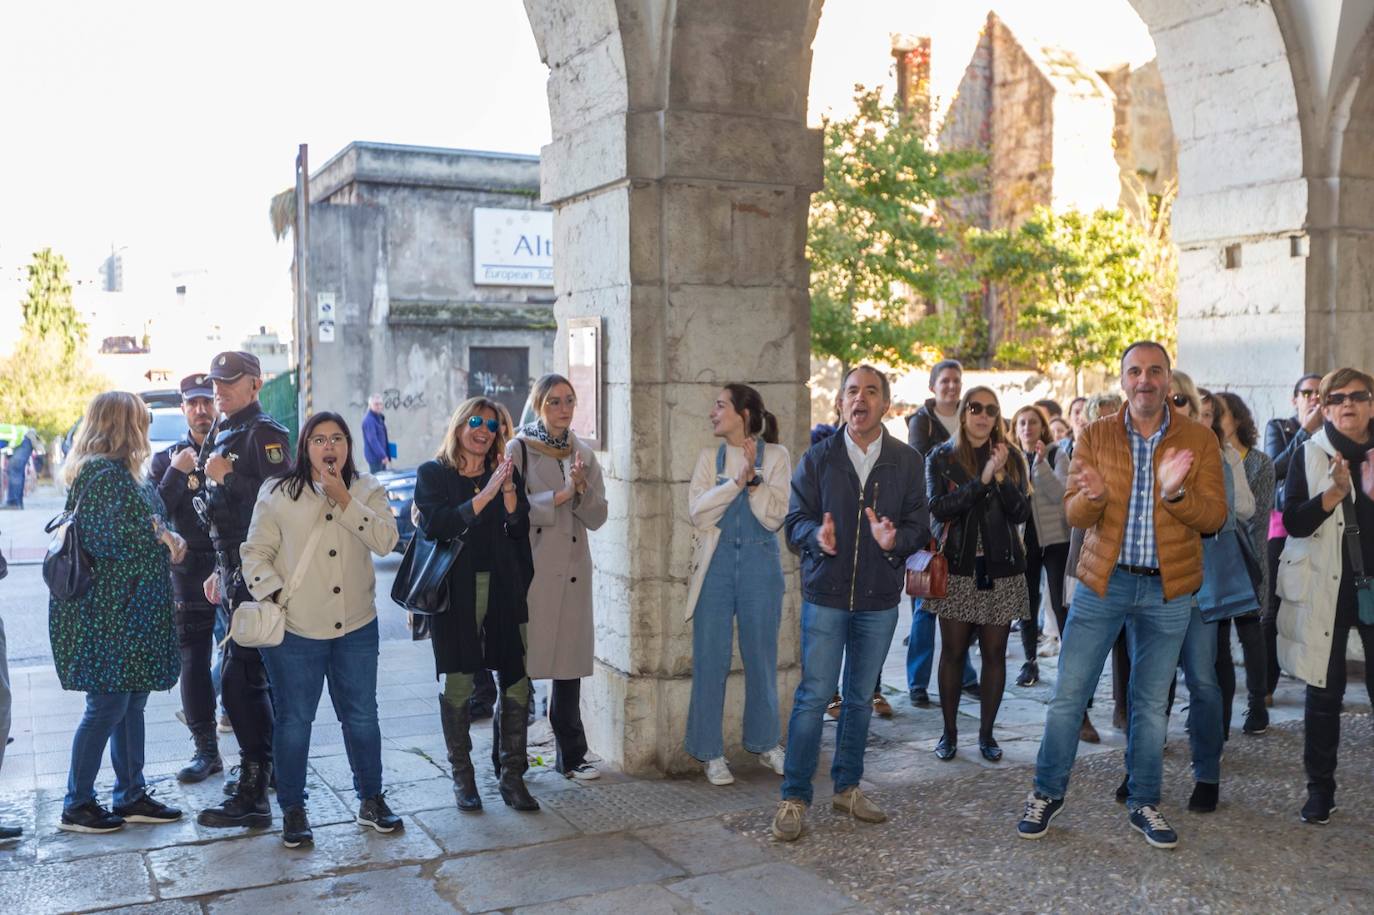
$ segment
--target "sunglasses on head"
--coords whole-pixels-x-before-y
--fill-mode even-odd
[[[1170,400],[1173,405],[1178,408],[1183,408],[1188,406],[1190,402],[1188,396],[1182,393],[1175,393],[1170,396]]]
[[[986,413],[989,418],[996,418],[999,413],[999,407],[995,404],[984,404],[980,402],[970,401],[967,406],[967,410],[970,415],[978,415]]]
[[[500,427],[499,421],[496,418],[483,420],[479,415],[474,415],[469,418],[467,424],[470,429],[478,429],[485,423],[488,430],[493,433],[497,432]]]
[[[1367,403],[1374,399],[1374,394],[1367,390],[1362,390],[1347,393],[1343,392],[1330,393],[1326,396],[1325,404],[1329,406],[1337,406],[1343,404],[1347,399],[1354,403]]]

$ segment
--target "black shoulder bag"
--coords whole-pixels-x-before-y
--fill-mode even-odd
[[[463,546],[463,541],[458,537],[448,540],[435,540],[425,537],[418,525],[399,565],[391,592],[392,599],[400,606],[413,614],[426,616],[439,614],[448,610],[448,591],[447,578]]]
[[[45,532],[52,535],[42,566],[43,578],[51,593],[57,600],[71,600],[81,597],[89,591],[94,581],[94,570],[91,558],[81,545],[77,521],[82,497],[95,480],[112,470],[108,467],[87,481],[78,495],[72,509],[53,518],[45,527]]]

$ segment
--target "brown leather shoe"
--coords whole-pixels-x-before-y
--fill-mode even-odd
[[[1100,743],[1100,735],[1091,721],[1086,712],[1085,712],[1079,735],[1080,741],[1095,744]]]
[[[884,696],[879,693],[875,693],[871,701],[874,714],[881,718],[887,719],[893,717],[893,710],[891,706]]]
[[[827,716],[833,719],[838,719],[842,705],[842,699],[841,695],[837,693],[828,705],[826,711]]]

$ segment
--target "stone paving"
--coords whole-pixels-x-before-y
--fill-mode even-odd
[[[609,772],[597,783],[570,783],[544,767],[552,749],[546,721],[532,728],[530,783],[545,810],[519,815],[502,805],[488,766],[489,732],[484,723],[475,734],[485,812],[467,817],[455,811],[446,773],[429,647],[399,641],[383,643],[379,695],[389,798],[406,820],[405,832],[383,837],[354,825],[351,780],[338,726],[324,701],[312,743],[309,808],[316,839],[314,850],[285,851],[276,831],[208,830],[194,823],[194,812],[219,797],[222,779],[182,787],[171,776],[186,760],[190,744],[172,692],[151,696],[147,716],[147,772],[159,796],[193,814],[175,825],[130,827],[106,837],[78,836],[57,831],[72,733],[83,697],[61,691],[49,666],[15,669],[15,737],[0,777],[0,822],[24,825],[24,840],[0,846],[0,912],[311,912],[342,906],[353,911],[671,912],[1048,911],[1355,911],[1374,889],[1374,771],[1374,734],[1362,691],[1352,691],[1341,768],[1341,809],[1329,828],[1303,826],[1295,816],[1301,800],[1301,685],[1284,680],[1270,733],[1255,739],[1235,734],[1227,748],[1222,810],[1206,819],[1180,812],[1189,790],[1182,714],[1174,715],[1166,764],[1166,805],[1184,839],[1177,852],[1152,851],[1131,831],[1111,794],[1119,778],[1123,737],[1111,728],[1106,677],[1094,715],[1104,742],[1083,748],[1068,807],[1046,841],[1026,843],[1013,835],[1053,680],[1053,658],[1042,663],[1042,685],[1007,692],[997,732],[1006,760],[992,766],[965,748],[954,762],[940,763],[930,752],[940,731],[938,709],[912,709],[904,697],[901,639],[895,641],[883,679],[897,715],[872,727],[866,786],[891,815],[889,823],[870,827],[832,814],[823,776],[805,836],[793,846],[775,842],[767,834],[780,780],[748,758],[735,761],[736,785],[714,788],[702,778],[644,781]],[[963,702],[965,737],[975,735],[977,706]],[[108,766],[100,787],[108,798]]]

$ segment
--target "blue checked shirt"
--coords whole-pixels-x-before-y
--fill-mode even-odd
[[[1169,426],[1169,412],[1166,408],[1160,428],[1148,438],[1141,436],[1134,428],[1127,410],[1125,421],[1133,463],[1133,484],[1128,506],[1126,530],[1119,559],[1120,563],[1157,569],[1159,564],[1154,520],[1156,480],[1154,470],[1154,455]]]

